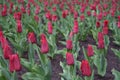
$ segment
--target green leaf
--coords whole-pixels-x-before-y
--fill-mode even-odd
[[[120,60],[120,50],[114,49],[112,47],[112,50],[117,57],[119,57]]]
[[[120,72],[114,69],[112,69],[112,73],[115,77],[114,80],[120,80]]]
[[[39,74],[34,73],[30,72],[28,72],[24,74],[23,73],[22,78],[24,80],[44,80],[44,76],[42,76]]]
[[[94,63],[97,68],[98,72],[99,75],[104,76],[106,73],[107,63],[107,59],[103,56],[105,55],[99,54],[101,55],[95,55],[94,58]]]

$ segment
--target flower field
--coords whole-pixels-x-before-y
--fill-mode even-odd
[[[120,80],[120,22],[120,0],[0,0],[0,80]]]

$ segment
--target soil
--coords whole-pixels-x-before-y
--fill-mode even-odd
[[[120,71],[120,67],[119,69],[120,65],[120,61],[116,55],[115,57],[115,55],[111,49],[112,48],[119,49],[120,47],[120,46],[118,46],[113,43],[113,40],[110,36],[110,43],[108,48],[108,52],[106,58],[107,58],[107,62],[108,62],[106,75],[103,77],[102,77],[97,74],[97,70],[96,69],[95,74],[94,78],[96,78],[93,80],[114,80],[114,76],[112,75],[111,70],[114,68],[119,71]],[[56,55],[54,59],[51,60],[52,68],[52,80],[61,80],[59,73],[62,73],[62,69],[59,64],[61,60],[62,61],[66,60],[62,57],[63,56],[59,54],[57,55]],[[93,40],[92,36],[89,35],[85,41],[80,41],[80,45],[81,49],[79,53],[78,60],[80,61],[84,59],[82,50],[82,46],[86,48],[88,44],[96,45],[94,39]],[[22,71],[18,72],[19,76],[19,80],[21,80],[23,79],[20,79],[20,75],[21,75],[27,71],[23,68],[22,67]],[[58,48],[61,49],[64,47],[66,47],[58,42]],[[80,71],[78,70],[77,74],[80,75],[81,75]],[[110,33],[109,35],[111,35]]]

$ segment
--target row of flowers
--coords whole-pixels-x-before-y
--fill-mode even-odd
[[[95,71],[94,67],[96,67],[99,75],[103,77],[106,73],[107,63],[106,55],[110,55],[107,52],[110,40],[108,35],[111,30],[113,34],[112,38],[115,40],[113,42],[118,45],[120,45],[119,31],[120,25],[120,11],[119,13],[120,8],[118,4],[119,0],[112,0],[109,2],[106,0],[101,1],[97,0],[93,0],[93,2],[87,0],[83,1],[75,0],[70,0],[72,1],[66,0],[61,1],[59,0],[51,0],[50,2],[46,0],[42,1],[43,0],[34,1],[36,0],[18,0],[16,1],[9,0],[1,2],[0,7],[0,26],[1,30],[0,31],[0,38],[1,48],[0,63],[1,73],[0,78],[4,80],[8,80],[10,79],[17,80],[16,73],[17,71],[21,71],[23,67],[28,71],[22,75],[22,79],[27,80],[31,79],[40,80],[51,80],[51,59],[54,59],[55,54],[61,54],[67,62],[60,62],[60,66],[63,68],[63,73],[60,73],[61,77],[61,80],[94,80],[94,71]],[[82,49],[80,46],[80,41],[84,41],[88,35],[92,35],[94,40],[96,44],[88,44],[87,49],[82,46]],[[80,61],[77,59],[81,50],[83,51],[84,56],[84,60]],[[119,72],[114,69],[112,71],[116,78]],[[119,57],[119,50],[112,49],[117,56]],[[62,44],[66,46],[61,49],[58,48],[58,44]],[[80,69],[82,76],[77,75],[77,69]],[[27,54],[29,58],[23,58]],[[34,57],[37,55],[37,59]],[[38,60],[38,62],[35,61]]]

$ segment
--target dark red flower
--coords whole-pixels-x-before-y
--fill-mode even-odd
[[[103,49],[104,47],[104,36],[102,32],[99,32],[98,35],[98,48]]]
[[[79,30],[78,23],[78,21],[76,20],[74,21],[73,32],[75,34],[77,34]]]
[[[68,50],[72,50],[73,47],[72,40],[68,39],[66,42],[66,47]]]
[[[120,14],[118,17],[118,21],[120,21]]]
[[[2,10],[1,13],[2,16],[7,16],[7,10]]]
[[[97,16],[98,21],[99,20],[102,20],[103,14],[101,13],[100,12]]]
[[[95,10],[96,12],[96,5],[94,4],[90,6],[91,11],[92,10]]]
[[[46,54],[44,53],[48,53],[49,49],[48,43],[46,38],[45,34],[41,34],[40,36],[41,40],[40,39],[41,43],[41,49],[40,47],[41,53]]]
[[[89,62],[86,60],[82,60],[80,68],[81,71],[83,76],[91,76],[91,70]]]
[[[57,21],[58,18],[57,15],[52,15],[52,21]]]
[[[100,22],[98,20],[96,23],[96,27],[99,28],[100,26]]]
[[[21,20],[22,15],[21,12],[15,12],[14,14],[14,18],[17,20]]]
[[[48,33],[51,34],[53,33],[53,29],[52,24],[51,22],[48,22]]]
[[[90,16],[91,16],[91,12],[89,11],[87,11],[87,15]]]
[[[118,28],[120,28],[120,20],[117,24]]]
[[[9,68],[10,72],[19,71],[21,70],[21,65],[19,57],[17,53],[15,54],[13,54],[9,56]]]
[[[62,13],[62,17],[65,18],[66,18],[68,14],[68,10],[63,10]]]
[[[35,14],[34,19],[38,24],[39,20],[39,17],[40,16],[36,15]]]
[[[92,45],[88,45],[87,50],[87,55],[90,57],[94,55],[94,51]]]
[[[40,11],[40,7],[38,6],[36,6],[35,14],[38,15]]]
[[[51,20],[52,16],[49,10],[45,15],[48,20]]]
[[[109,21],[108,20],[104,20],[104,22],[103,26],[108,26]]]
[[[17,22],[17,32],[20,33],[22,32],[22,24],[20,20],[17,20],[16,24]]]
[[[83,13],[81,16],[80,14],[80,20],[83,21],[85,20],[85,17]]]
[[[8,44],[4,44],[3,50],[3,54],[5,59],[9,59],[9,57],[12,53],[12,49],[11,48]]]
[[[78,12],[76,11],[74,11],[74,19],[77,19],[78,17]]]
[[[105,26],[103,28],[103,34],[106,35],[108,34],[108,28],[109,27]]]
[[[67,52],[66,55],[66,61],[68,65],[73,65],[74,63],[74,57],[72,53]]]
[[[22,13],[26,13],[26,10],[23,5],[20,7]]]
[[[27,36],[28,40],[29,41],[27,42],[36,43],[36,38],[34,32],[29,32]]]

